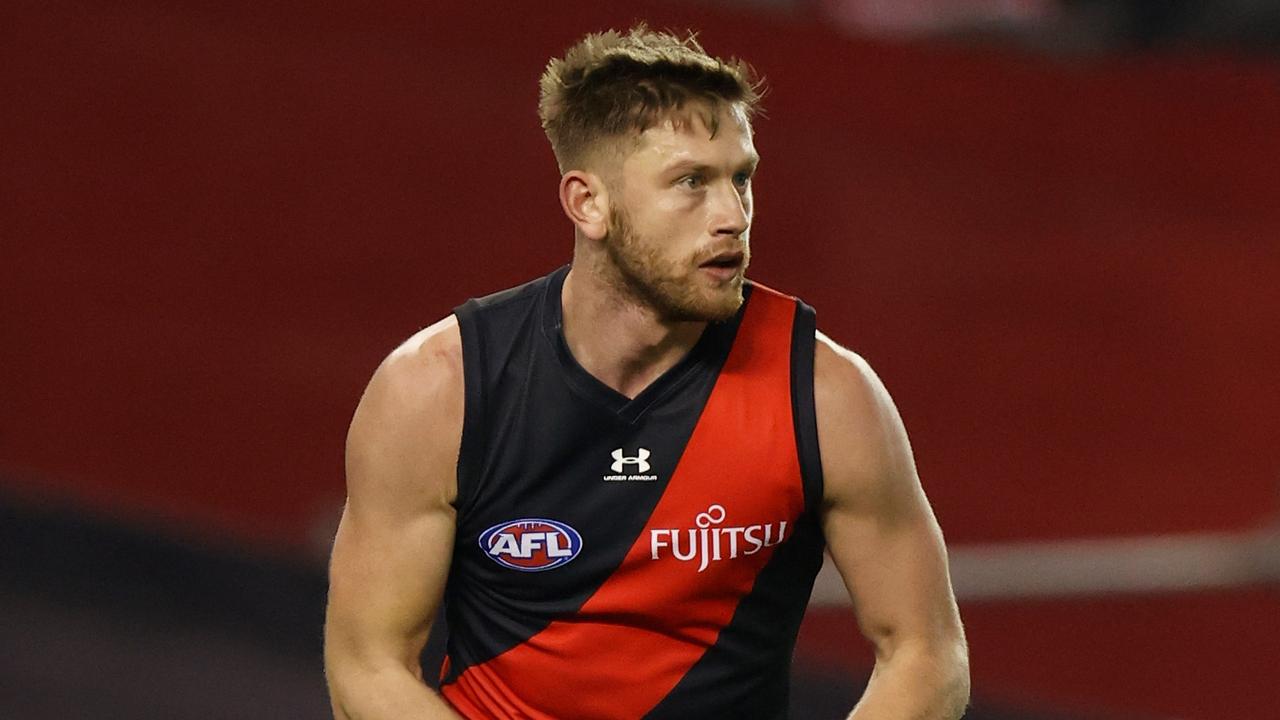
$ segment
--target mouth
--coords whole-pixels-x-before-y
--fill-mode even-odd
[[[700,269],[723,281],[730,279],[741,271],[745,257],[743,251],[724,251],[713,256],[699,265]]]

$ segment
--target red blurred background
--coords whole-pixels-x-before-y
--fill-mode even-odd
[[[644,1],[624,10],[595,3],[424,6],[404,0],[340,7],[293,2],[20,2],[0,11],[0,128],[4,136],[0,190],[0,489],[15,507],[51,507],[234,554],[319,569],[343,497],[342,450],[345,428],[366,379],[389,348],[465,299],[515,284],[568,261],[572,234],[556,203],[556,168],[534,113],[540,69],[585,31],[647,19],[654,27],[696,28],[712,53],[745,56],[767,80],[752,275],[815,304],[824,331],[868,357],[894,394],[908,425],[926,487],[953,548],[969,544],[1247,530],[1275,520],[1280,458],[1280,70],[1273,60],[1206,50],[1055,58],[1005,46],[853,39],[796,15]],[[1005,707],[1082,717],[1277,718],[1280,596],[1274,584],[1240,588],[962,603],[972,648],[975,695]],[[846,656],[855,629],[847,610],[817,609],[808,619],[799,664],[813,672],[866,674],[866,650]]]

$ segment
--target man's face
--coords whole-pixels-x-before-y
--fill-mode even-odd
[[[653,308],[663,319],[673,321],[715,321],[730,318],[743,302],[742,285],[749,258],[749,231],[752,215],[751,179],[758,161],[748,121],[739,106],[724,105],[719,112],[719,126],[714,137],[696,112],[682,126],[666,121],[642,133],[637,149],[624,158],[612,197],[609,230],[605,242],[621,290]]]

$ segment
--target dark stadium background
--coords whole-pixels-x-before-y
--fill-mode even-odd
[[[367,377],[390,347],[466,298],[518,283],[568,260],[572,237],[555,200],[556,167],[535,119],[536,81],[544,63],[586,31],[646,20],[658,28],[698,28],[709,51],[746,56],[768,80],[751,275],[815,304],[824,331],[868,357],[893,392],[909,427],[922,475],[950,544],[971,647],[975,718],[1280,718],[1280,535],[1280,71],[1266,25],[1195,14],[1196,3],[1130,3],[1133,14],[1100,29],[1067,23],[1107,4],[1021,2],[1028,27],[878,28],[837,2],[672,3],[360,3],[56,0],[6,3],[0,17],[0,718],[322,718],[327,712],[320,655],[325,556],[343,497],[342,450],[345,427]],[[816,597],[796,654],[796,718],[837,718],[852,705],[871,665],[847,607]]]

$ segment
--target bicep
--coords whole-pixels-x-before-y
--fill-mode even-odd
[[[441,510],[417,514],[413,517],[389,518],[380,513],[359,510],[349,502],[339,526],[331,559],[327,630],[329,650],[364,665],[395,661],[414,670],[440,602],[447,575],[452,547],[454,522],[451,513]]]
[[[919,502],[906,501],[915,507],[880,512],[836,502],[827,508],[823,521],[829,552],[847,588],[862,632],[883,651],[887,643],[909,639],[932,640],[947,634],[954,625],[955,608],[949,584],[944,550],[940,532],[931,512]]]
[[[393,355],[375,375],[356,412],[347,441],[347,500],[334,542],[330,565],[329,605],[326,621],[326,655],[331,664],[351,663],[371,670],[392,662],[417,671],[418,657],[440,603],[449,568],[455,527],[454,497],[457,452],[460,439],[462,394],[457,364],[447,354],[424,358],[421,352],[407,357]]]
[[[903,424],[886,390],[868,366],[857,355],[827,346],[818,352],[816,400],[825,480],[823,529],[830,553],[853,602],[859,625],[881,652],[891,651],[895,643],[911,640],[930,641],[947,638],[960,631],[958,617],[950,584],[942,535],[917,475]]]

